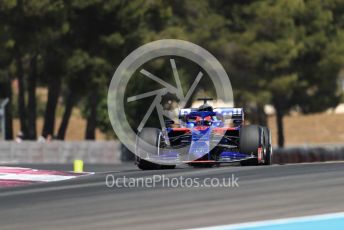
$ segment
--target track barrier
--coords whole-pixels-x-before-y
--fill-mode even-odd
[[[344,161],[344,143],[339,145],[327,145],[301,146],[282,148],[275,148],[273,152],[272,162],[275,164],[301,163],[314,162],[337,161]]]
[[[74,160],[81,160],[85,163],[90,164],[115,164],[125,160],[120,152],[124,150],[119,142],[115,141],[55,141],[48,143],[42,143],[31,141],[25,141],[21,143],[17,143],[12,141],[0,141],[0,164],[7,164],[30,163],[36,163],[40,164],[49,163],[73,164]],[[298,146],[283,148],[274,148],[273,153],[272,162],[275,164],[301,163],[310,162],[338,161],[344,161],[344,144],[336,144],[334,145],[312,145]]]

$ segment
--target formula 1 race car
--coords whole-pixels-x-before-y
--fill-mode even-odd
[[[239,162],[243,165],[270,165],[272,154],[271,135],[270,130],[266,127],[255,125],[244,125],[244,113],[242,108],[212,108],[207,102],[211,98],[201,98],[205,103],[198,108],[186,108],[179,111],[179,123],[177,126],[171,119],[165,122],[167,126],[165,130],[161,130],[156,128],[143,128],[138,134],[138,138],[136,144],[136,163],[139,168],[143,170],[162,169],[174,169],[176,164],[185,163],[195,167],[208,167],[224,163]]]

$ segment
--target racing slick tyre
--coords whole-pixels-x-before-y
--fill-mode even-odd
[[[271,165],[272,163],[272,146],[271,135],[271,131],[266,127],[262,127],[264,135],[264,145],[265,149],[264,160],[264,165]]]
[[[252,155],[252,154],[257,157],[258,155],[258,149],[261,145],[262,141],[262,134],[261,129],[259,126],[255,125],[249,125],[247,126],[243,126],[240,130],[240,139],[239,148],[241,153]],[[258,165],[259,163],[257,158],[254,158],[250,159],[241,161],[241,165],[245,166],[250,165]]]
[[[137,142],[137,149],[141,149],[150,154],[157,155],[157,151],[156,148],[149,148],[145,143],[155,146],[159,146],[160,136],[160,130],[156,128],[143,128],[141,132],[138,134],[139,138]],[[174,169],[176,165],[162,165],[151,162],[141,158],[139,153],[137,153],[136,156],[136,163],[138,167],[139,168],[143,170],[148,170],[167,169]],[[142,141],[139,140],[143,140],[144,142],[142,142]]]

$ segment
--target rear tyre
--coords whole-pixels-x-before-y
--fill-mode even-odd
[[[137,142],[137,151],[140,149],[149,154],[156,155],[157,155],[157,151],[156,148],[150,148],[150,147],[146,145],[146,143],[153,146],[158,147],[160,144],[160,130],[155,128],[143,128],[141,132],[138,135],[139,138]],[[167,169],[173,169],[177,166],[173,165],[163,165],[148,161],[140,157],[140,153],[136,152],[136,160],[135,160],[138,167],[139,168],[143,170],[148,170]]]
[[[272,163],[272,146],[271,135],[271,131],[266,127],[262,127],[264,135],[264,145],[265,149],[264,160],[264,165],[271,165]]]
[[[258,149],[261,145],[262,141],[262,133],[260,127],[256,125],[249,125],[247,126],[243,126],[240,130],[240,141],[239,146],[240,152],[246,154],[251,155],[255,155],[253,156],[258,157]],[[245,166],[252,165],[259,165],[258,158],[253,158],[251,159],[241,161],[241,165]]]

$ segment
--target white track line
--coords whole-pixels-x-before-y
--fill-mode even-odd
[[[61,175],[41,174],[17,174],[8,173],[4,174],[0,174],[0,180],[12,180],[23,181],[42,182],[50,182],[72,179],[80,176],[78,175],[71,176]]]

